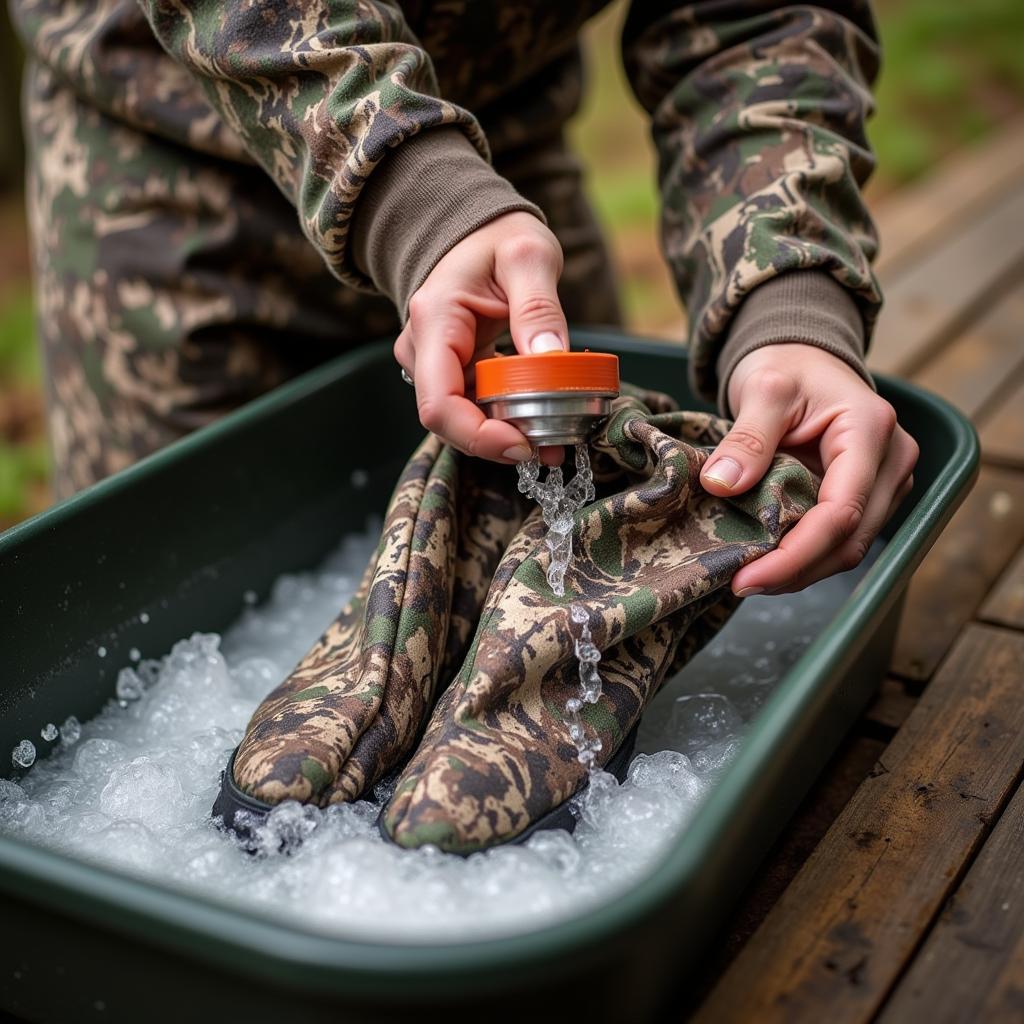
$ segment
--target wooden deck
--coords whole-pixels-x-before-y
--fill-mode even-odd
[[[905,376],[947,398],[972,418],[982,439],[983,461],[978,483],[914,578],[889,678],[786,830],[742,901],[703,990],[690,994],[690,1019],[701,1024],[736,1022],[931,1024],[1024,1021],[1024,406],[1024,122],[1019,122],[984,149],[955,159],[920,187],[876,212],[884,241],[880,272],[888,303],[871,359],[874,370]]]

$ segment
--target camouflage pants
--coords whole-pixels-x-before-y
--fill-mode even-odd
[[[44,354],[57,497],[67,496],[222,415],[293,376],[367,340],[399,331],[397,316],[388,299],[355,291],[335,280],[301,232],[294,209],[260,168],[209,156],[134,129],[85,104],[47,68],[34,63],[26,74],[25,119],[29,137],[29,211],[34,253],[39,331]],[[566,254],[560,294],[570,323],[618,323],[619,316],[611,274],[601,235],[581,191],[580,169],[558,133],[544,140],[496,148],[496,168],[544,211]]]

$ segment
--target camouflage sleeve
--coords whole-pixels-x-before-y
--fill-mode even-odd
[[[759,345],[797,339],[832,351],[863,372],[863,345],[882,300],[870,264],[876,249],[875,231],[858,190],[874,168],[863,125],[872,105],[869,87],[878,69],[878,46],[873,18],[867,0],[796,6],[757,0],[706,0],[685,5],[633,0],[623,35],[624,60],[635,92],[651,116],[658,156],[662,209],[662,245],[690,319],[691,369],[698,392],[714,398],[719,357],[744,303],[742,354]],[[778,330],[797,294],[830,306],[803,318],[803,326],[790,339]],[[729,370],[737,360],[736,346],[730,344]]]
[[[429,252],[417,251],[415,262],[391,282],[391,295],[402,307],[414,276],[424,276],[440,256],[475,227],[512,208],[538,212],[485,163],[489,156],[485,137],[475,118],[465,109],[441,99],[432,62],[410,30],[397,4],[373,0],[268,0],[256,4],[223,3],[218,0],[138,0],[162,47],[199,80],[210,103],[297,209],[302,228],[334,274],[353,287],[375,290],[382,287],[353,256],[351,237],[362,190],[386,156],[401,147],[406,167],[414,168],[389,193],[391,201],[403,204],[409,217],[457,224],[463,235],[436,231]],[[458,172],[438,177],[439,146],[455,168],[470,167],[479,183],[482,166],[490,187],[463,189]],[[432,188],[419,189],[415,151],[427,154],[422,163]],[[424,212],[422,207],[433,202],[441,207]]]

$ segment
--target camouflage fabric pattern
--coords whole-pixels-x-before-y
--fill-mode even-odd
[[[577,33],[604,2],[408,0],[402,4],[332,0],[225,5],[208,0],[8,0],[29,55],[26,125],[31,136],[30,185],[40,324],[47,356],[58,494],[66,496],[346,347],[401,326],[388,300],[356,289],[373,290],[347,252],[362,187],[389,150],[441,125],[457,125],[525,197],[541,207],[567,253],[561,294],[569,322],[616,323],[619,315],[604,245],[582,193],[580,169],[564,142],[564,127],[579,105],[582,78]],[[857,189],[872,167],[862,128],[878,57],[870,9],[862,0],[807,7],[746,0],[669,4],[633,0],[622,39],[634,90],[650,113],[660,159],[663,245],[689,316],[696,385],[712,398],[715,356],[744,295],[771,276],[809,267],[825,270],[854,292],[869,323],[880,299],[868,266],[875,239]]]
[[[733,501],[712,497],[699,486],[700,467],[729,424],[707,414],[674,412],[664,395],[622,396],[592,448],[598,499],[577,516],[575,555],[561,599],[551,592],[546,579],[548,556],[539,508],[526,508],[511,468],[480,464],[428,437],[409,463],[389,508],[382,541],[358,596],[287,680],[258,707],[236,756],[234,780],[246,793],[271,804],[289,798],[323,805],[368,796],[377,781],[402,765],[429,716],[429,724],[381,819],[389,835],[402,846],[434,845],[462,854],[513,838],[580,789],[586,778],[561,713],[578,686],[569,603],[586,605],[595,642],[603,652],[604,695],[597,705],[585,705],[584,722],[602,739],[601,764],[615,753],[668,673],[684,665],[725,622],[737,602],[726,585],[738,568],[769,550],[815,500],[814,478],[798,463],[780,455],[759,487]]]
[[[737,569],[770,550],[816,500],[815,478],[796,460],[780,455],[758,486],[734,500],[710,496],[699,484],[700,469],[730,424],[709,414],[652,411],[638,397],[622,396],[593,444],[597,500],[577,515],[574,558],[567,575],[565,597],[555,597],[546,580],[548,557],[539,509],[529,515],[497,568],[465,666],[438,703],[424,737],[382,815],[383,828],[394,841],[406,848],[432,844],[450,852],[469,853],[515,838],[531,824],[582,789],[587,777],[562,716],[567,700],[579,693],[574,645],[579,629],[570,622],[569,604],[585,606],[594,642],[602,652],[603,697],[580,711],[589,733],[602,740],[597,764],[605,764],[616,751],[666,677],[683,666],[725,622],[738,602],[727,586]]]
[[[299,230],[292,208],[258,168],[216,160],[138,131],[84,103],[53,71],[37,63],[28,71],[24,100],[31,158],[27,183],[39,336],[44,355],[55,492],[61,499],[221,416],[288,379],[369,338],[396,332],[399,322],[388,299],[356,293],[333,277]]]
[[[238,407],[295,375],[372,338],[396,334],[401,325],[389,299],[353,290],[335,278],[302,233],[293,208],[258,167],[183,148],[169,128],[162,136],[132,126],[154,118],[157,96],[141,95],[132,119],[118,119],[83,99],[49,66],[35,61],[27,73],[24,100],[30,152],[28,192],[39,337],[44,352],[55,493],[64,498]],[[579,187],[580,168],[558,136],[512,152],[508,174],[522,177],[521,192],[546,210],[550,225],[562,241],[566,258],[559,296],[572,321],[618,324],[620,317],[603,239]],[[206,139],[208,150],[232,153],[229,134],[215,132]],[[130,36],[147,26],[104,10]],[[176,66],[164,55],[159,72]],[[220,124],[207,110],[203,124]],[[100,69],[113,74],[110,57]]]
[[[863,127],[872,105],[870,87],[880,67],[877,33],[868,0],[810,5],[793,5],[747,0],[707,0],[686,5],[634,0],[623,34],[624,60],[637,97],[650,114],[658,156],[663,250],[689,315],[692,377],[695,391],[711,398],[716,391],[715,363],[731,321],[745,297],[761,283],[780,274],[812,268],[829,273],[857,299],[869,335],[882,300],[870,263],[878,246],[875,230],[859,191],[875,164]]]
[[[466,459],[430,434],[408,463],[389,505],[380,544],[354,599],[287,679],[263,701],[253,716],[234,762],[234,780],[248,794],[271,805],[288,798],[325,805],[359,798],[408,754],[434,702],[439,679],[449,678],[461,663],[497,563],[526,512],[523,498],[505,485],[509,473],[496,465]]]

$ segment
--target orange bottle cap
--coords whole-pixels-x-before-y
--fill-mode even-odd
[[[476,399],[480,401],[517,394],[561,392],[591,392],[619,394],[619,369],[617,355],[584,351],[580,352],[551,352],[529,355],[499,356],[476,363]]]

